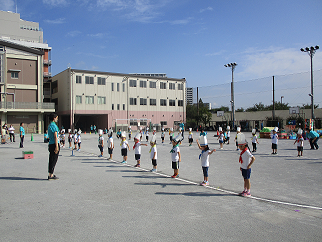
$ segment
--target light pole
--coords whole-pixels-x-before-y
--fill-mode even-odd
[[[319,47],[317,44],[315,47],[313,46],[299,49],[303,52],[307,52],[309,54],[311,62],[311,94],[308,95],[311,96],[311,114],[312,122],[315,118],[314,113],[314,96],[313,92],[314,88],[313,81],[313,57],[317,49],[318,51]],[[312,125],[313,127],[315,126],[313,125]]]
[[[281,104],[283,104],[283,100],[284,96],[281,96]]]
[[[234,130],[235,124],[235,111],[234,94],[234,70],[237,65],[236,61],[235,63],[232,63],[226,64],[223,66],[231,68],[232,72],[232,76],[231,89],[231,99],[232,115],[232,127]]]

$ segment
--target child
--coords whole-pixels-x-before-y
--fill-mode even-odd
[[[257,145],[255,144],[259,144],[256,133],[256,129],[253,129],[252,132],[253,136],[252,141],[252,145],[253,149],[252,152],[256,152],[257,150]]]
[[[74,149],[77,150],[77,142],[78,144],[77,137],[77,130],[74,130],[74,138],[73,136],[74,140]]]
[[[65,148],[65,129],[62,129],[61,131],[60,140],[60,144],[62,148]]]
[[[49,141],[48,131],[47,129],[44,135],[44,143],[48,143]]]
[[[177,138],[172,139],[172,144],[173,146],[170,152],[171,153],[172,163],[172,169],[174,169],[174,175],[170,177],[174,178],[178,178],[179,176],[179,162],[181,162],[181,156],[179,147],[178,147],[180,142],[181,142],[182,137],[181,134],[176,137]]]
[[[173,139],[174,133],[173,132],[173,128],[170,128],[169,133],[170,144],[171,144]]]
[[[204,179],[202,183],[199,184],[205,186],[209,185],[208,177],[209,161],[209,155],[210,155],[217,150],[213,149],[211,152],[208,146],[207,140],[206,136],[204,136],[199,138],[201,138],[201,143],[200,145],[197,139],[196,141],[198,146],[201,151],[202,149],[202,153],[198,156],[201,161],[202,168],[204,177]]]
[[[104,137],[102,136],[103,134],[103,130],[99,129],[98,132],[99,133],[98,146],[100,150],[101,154],[97,157],[103,157],[104,145]]]
[[[201,129],[200,136],[207,136],[207,132],[204,131],[204,129]]]
[[[108,143],[108,150],[109,156],[110,154],[109,160],[112,160],[113,154],[114,144],[112,134],[113,136],[113,132],[110,128],[108,135],[109,136]]]
[[[191,146],[193,142],[193,137],[192,128],[189,128],[189,133],[188,137],[189,141],[189,146]]]
[[[156,140],[156,136],[154,135],[151,140],[150,143],[151,147],[150,152],[150,157],[152,161],[153,168],[152,168],[151,172],[157,172],[157,155]]]
[[[81,132],[79,129],[77,137],[78,148],[78,151],[82,150],[81,149]]]
[[[156,135],[156,127],[153,127],[153,135]]]
[[[219,140],[220,148],[221,149],[223,149],[224,137],[223,130],[222,132],[222,127],[219,127],[219,130],[220,134],[218,138],[216,139]]]
[[[272,154],[277,154],[278,137],[277,133],[278,129],[276,126],[273,131],[273,134],[271,135],[272,143],[272,152],[273,150]]]
[[[140,167],[140,163],[141,151],[141,145],[148,146],[147,144],[141,144],[140,141],[140,132],[139,134],[138,132],[134,138],[135,143],[133,147],[133,148],[135,151],[135,160],[137,161],[137,165],[136,163],[135,167]]]
[[[165,133],[164,128],[162,128],[161,137],[162,143],[164,143]]]
[[[302,136],[302,131],[303,133],[302,129],[299,129],[297,134],[297,138],[294,143],[294,144],[297,143],[297,145],[298,157],[303,156],[303,152],[304,140]]]
[[[127,147],[130,152],[130,148],[127,140],[126,139],[126,133],[124,132],[122,132],[121,137],[122,140],[120,145],[121,147],[121,154],[123,157],[123,161],[120,163],[127,163]]]
[[[129,126],[129,132],[128,137],[129,135],[129,140],[131,140],[131,136],[132,132],[131,126]]]
[[[238,195],[247,197],[251,196],[250,191],[251,185],[250,180],[251,170],[251,166],[255,160],[255,158],[250,152],[247,147],[247,143],[245,137],[245,135],[241,133],[237,134],[237,139],[239,147],[242,152],[240,153],[239,162],[241,163],[240,168],[242,175],[244,179],[244,191],[238,194]]]
[[[146,142],[150,141],[149,140],[149,128],[147,126],[146,131]]]
[[[117,133],[117,138],[119,139],[120,138],[122,133],[120,128]]]
[[[68,134],[69,149],[70,148],[72,148],[72,145],[73,137],[71,129],[68,129],[69,136]]]
[[[226,141],[227,139],[227,145],[229,145],[230,141],[230,126],[227,126],[227,136]]]
[[[140,141],[142,141],[143,134],[142,127],[140,127]]]
[[[239,151],[238,140],[237,142],[237,137],[241,130],[241,127],[237,127],[237,133],[235,138],[236,144],[236,148],[237,146],[236,150]]]

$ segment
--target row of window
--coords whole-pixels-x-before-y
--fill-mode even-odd
[[[94,84],[94,77],[89,76],[85,76],[85,84]],[[100,85],[106,85],[106,78],[101,77],[97,77],[97,84]],[[140,81],[140,88],[147,88],[147,81],[141,80]],[[129,86],[132,87],[137,87],[137,80],[130,80]],[[149,88],[156,88],[156,81],[149,81]],[[167,83],[165,82],[160,82],[160,89],[167,89]],[[175,90],[176,88],[176,84],[174,83],[169,83],[169,89],[171,90]],[[82,77],[80,76],[76,76],[76,83],[81,84],[82,82]],[[178,83],[178,90],[183,90],[183,85],[182,83]],[[114,83],[111,83],[111,86],[113,92],[114,90]],[[121,83],[116,83],[117,85],[117,91],[119,91],[119,84]],[[125,83],[123,83],[123,92],[125,92]]]
[[[94,104],[94,96],[85,96],[85,104]],[[106,104],[106,97],[102,96],[97,96],[97,104]],[[78,95],[76,95],[76,104],[82,104],[82,96]],[[130,105],[137,105],[137,98],[130,98]],[[167,99],[160,99],[160,106],[167,106]],[[147,99],[145,98],[140,98],[140,105],[147,105]],[[169,102],[169,106],[176,106],[176,100],[172,100],[170,98]],[[150,106],[156,106],[156,99],[149,99],[150,101]],[[179,106],[183,106],[183,100],[177,100],[178,101],[177,104]],[[117,110],[120,110],[119,104],[117,104]],[[114,104],[112,104],[112,110],[114,110]],[[125,104],[123,104],[123,110],[125,110]]]

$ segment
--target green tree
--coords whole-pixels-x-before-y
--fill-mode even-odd
[[[253,105],[255,106],[246,109],[247,112],[254,111],[265,111],[266,109],[265,105],[262,103],[260,101],[257,105],[257,103]]]
[[[312,108],[312,104],[303,104],[302,107],[302,109],[311,109]],[[314,105],[314,109],[318,108],[319,107],[319,103],[318,105]]]
[[[245,112],[244,108],[240,107],[242,108],[239,108],[235,111],[238,112]]]

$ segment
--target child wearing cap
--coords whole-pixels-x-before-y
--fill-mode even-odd
[[[162,143],[164,143],[165,133],[164,128],[162,128],[161,137]]]
[[[127,148],[130,152],[130,148],[127,139],[126,141],[126,136],[125,132],[122,132],[121,137],[122,140],[120,145],[121,147],[121,154],[123,157],[123,161],[120,163],[127,163]]]
[[[239,151],[238,140],[237,142],[237,137],[241,130],[241,128],[239,127],[237,127],[237,133],[235,138],[236,144],[236,148],[237,146],[236,150]]]
[[[151,148],[149,152],[150,153],[150,157],[152,161],[153,168],[152,168],[151,172],[157,172],[157,153],[156,140],[156,136],[154,135],[151,140],[150,142]]]
[[[272,154],[277,154],[278,138],[277,132],[278,128],[276,126],[273,131],[273,134],[271,135],[272,143]]]
[[[226,140],[227,142],[227,146],[230,142],[230,126],[227,126],[227,136]]]
[[[103,130],[99,129],[101,130],[98,130],[99,135],[98,144],[98,149],[99,147],[101,154],[97,157],[103,157],[104,145],[104,143]]]
[[[149,140],[149,128],[147,126],[146,131],[146,142],[150,141]]]
[[[69,132],[68,139],[69,144],[69,148],[72,148],[72,145],[73,137],[71,129],[69,129],[68,132]]]
[[[241,163],[240,168],[242,175],[244,179],[244,191],[238,194],[238,195],[247,197],[251,196],[250,191],[251,185],[250,180],[251,170],[251,166],[255,160],[255,158],[250,152],[247,147],[247,143],[245,137],[245,135],[241,133],[237,134],[237,139],[239,147],[242,152],[240,153],[239,162]]]
[[[189,141],[189,146],[191,146],[193,142],[193,137],[192,128],[189,128],[189,133],[188,137]]]
[[[201,161],[202,170],[203,170],[204,179],[202,183],[199,184],[205,186],[209,185],[208,177],[209,161],[209,155],[210,155],[217,150],[214,149],[212,150],[209,149],[206,136],[201,136],[201,144],[199,144],[198,138],[196,141],[198,146],[200,150],[202,150],[201,155],[200,153],[199,158]]]
[[[77,146],[78,142],[77,137],[77,130],[74,130],[74,137],[73,135],[74,143],[74,149],[77,150]]]
[[[221,149],[223,149],[224,137],[223,130],[222,132],[222,127],[219,127],[219,131],[220,133],[218,138],[216,139],[219,140],[220,148]]]
[[[181,134],[176,137],[177,138],[172,139],[172,144],[173,146],[170,152],[171,153],[172,163],[172,169],[174,169],[174,175],[170,177],[174,178],[178,178],[179,176],[179,162],[181,162],[181,156],[180,151],[179,144],[181,141],[180,137],[178,137],[182,135]]]
[[[82,150],[81,149],[81,131],[78,131],[77,139],[78,147],[78,151]]]
[[[173,139],[174,133],[173,132],[173,128],[170,128],[169,133],[170,144],[171,144]]]
[[[113,136],[113,132],[110,128],[108,135],[109,136],[108,143],[108,150],[109,156],[110,154],[109,160],[112,160],[113,154],[114,144],[112,134]]]
[[[253,135],[252,140],[252,145],[253,149],[252,152],[256,152],[257,150],[257,144],[259,144],[256,133],[256,129],[253,129],[252,132]]]
[[[297,137],[294,143],[294,144],[298,143],[297,144],[298,157],[303,156],[304,138],[303,140],[302,133],[302,129],[299,129],[297,135]]]
[[[137,165],[136,163],[135,167],[140,167],[141,150],[141,145],[145,146],[149,146],[146,144],[141,144],[140,141],[140,133],[137,133],[135,137],[134,138],[135,143],[134,144],[133,148],[135,151],[135,160],[137,161]]]
[[[65,130],[63,129],[61,130],[60,139],[60,144],[62,148],[65,148]]]
[[[129,140],[131,140],[131,136],[132,132],[131,126],[129,126],[129,132],[128,137],[129,135]]]

